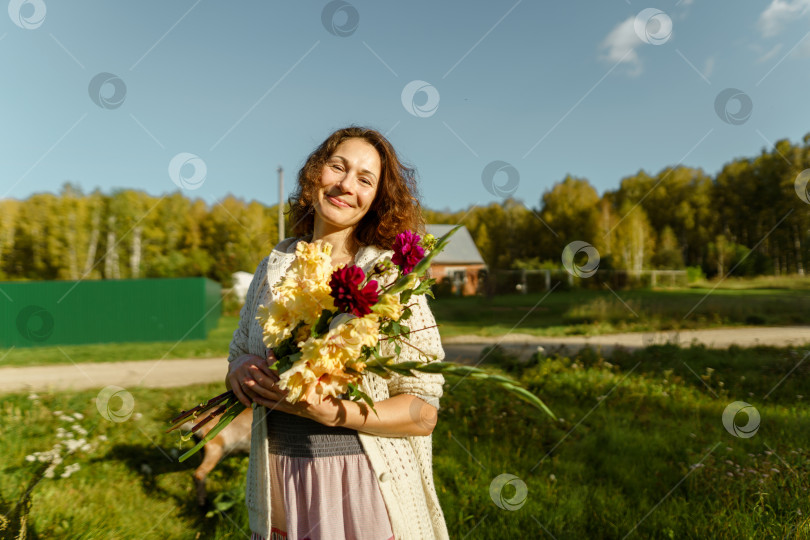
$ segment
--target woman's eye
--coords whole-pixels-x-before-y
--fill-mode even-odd
[[[371,185],[371,181],[365,178],[360,179],[368,185]]]

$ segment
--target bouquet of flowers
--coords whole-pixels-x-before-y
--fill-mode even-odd
[[[259,306],[257,317],[263,327],[263,340],[278,360],[269,368],[278,370],[280,389],[288,391],[285,399],[292,403],[311,400],[318,396],[344,396],[354,401],[363,400],[376,413],[372,399],[358,388],[361,378],[368,372],[387,378],[393,373],[411,377],[415,371],[467,376],[496,383],[554,418],[553,414],[543,402],[512,379],[472,367],[445,362],[396,362],[403,345],[412,346],[406,341],[410,334],[426,329],[412,329],[406,324],[412,313],[408,302],[416,295],[433,295],[430,288],[436,279],[419,280],[429,268],[431,260],[443,250],[459,225],[438,240],[429,234],[423,238],[408,230],[397,237],[393,247],[394,255],[375,265],[367,275],[360,267],[341,265],[333,270],[331,263],[331,243],[298,241],[295,259],[283,278],[273,289],[273,303]],[[180,457],[180,462],[193,455],[246,408],[231,390],[180,414],[172,420],[167,432],[205,415],[193,428],[189,437],[201,427],[221,415],[219,422],[196,446]],[[381,347],[383,340],[393,340],[395,356],[382,356]],[[420,355],[430,359],[423,351]]]

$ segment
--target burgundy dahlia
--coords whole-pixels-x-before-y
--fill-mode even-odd
[[[378,284],[376,280],[370,280],[361,290],[360,285],[365,280],[365,275],[362,269],[355,265],[336,269],[331,276],[329,284],[335,305],[340,311],[350,313],[360,317],[371,313],[371,307],[379,300],[378,289]]]
[[[421,237],[407,229],[406,231],[398,235],[395,240],[393,247],[394,254],[391,259],[393,263],[402,268],[403,275],[410,273],[415,265],[419,263],[425,255],[424,250],[419,244]]]

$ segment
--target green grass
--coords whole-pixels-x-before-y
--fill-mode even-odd
[[[439,323],[443,337],[467,334],[494,336],[513,331],[539,336],[594,335],[621,332],[642,332],[727,326],[807,324],[810,320],[810,290],[780,290],[776,289],[744,290],[717,289],[709,294],[710,289],[693,289],[617,291],[618,297],[609,291],[574,290],[570,291],[492,297],[464,297],[442,298],[432,302],[431,307]]]
[[[802,361],[809,350],[762,348],[716,350],[699,347],[684,350],[668,345],[602,357],[588,348],[574,357],[536,358],[524,366],[496,350],[485,359],[489,367],[505,369],[544,399],[562,420],[555,424],[537,412],[525,413],[521,403],[469,380],[447,380],[434,439],[434,471],[438,493],[452,538],[515,538],[543,536],[540,524],[557,539],[602,538],[643,538],[798,538],[810,536],[810,475],[810,411],[804,402],[810,398],[810,362]],[[179,409],[220,391],[219,384],[175,389],[131,389],[140,418],[117,424],[101,419],[93,402],[97,392],[42,394],[36,402],[23,395],[3,397],[1,421],[0,513],[6,513],[35,472],[36,465],[25,461],[25,455],[52,447],[58,426],[69,427],[51,411],[80,412],[95,449],[75,456],[82,468],[68,478],[45,479],[34,489],[30,514],[34,538],[243,538],[248,518],[241,502],[208,519],[195,508],[190,475],[199,457],[179,465],[170,455],[180,451],[177,434],[163,434],[164,421]],[[761,427],[752,438],[737,438],[728,433],[720,421],[726,405],[739,399],[751,403],[761,414]],[[247,459],[231,456],[210,475],[210,496],[242,497]],[[514,511],[498,508],[489,495],[492,480],[503,473],[514,474],[528,489],[525,505]],[[507,484],[500,493],[509,500],[515,489]]]

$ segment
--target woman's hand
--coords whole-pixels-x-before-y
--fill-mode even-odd
[[[250,354],[242,355],[230,364],[227,380],[231,389],[239,401],[247,407],[251,407],[251,403],[258,397],[262,396],[256,392],[257,385],[281,393],[282,391],[275,385],[280,378],[275,370],[270,370],[268,366],[273,364],[276,360],[275,356],[271,349],[266,359]]]
[[[308,402],[303,400],[293,404],[285,400],[289,390],[283,390],[278,387],[279,375],[276,370],[270,370],[268,366],[273,364],[276,360],[275,356],[271,350],[266,360],[254,355],[243,355],[232,362],[229,369],[228,380],[231,389],[241,403],[248,407],[254,402],[270,409],[309,418],[325,425],[333,426],[337,420],[341,400],[330,396],[321,396],[314,393],[307,397]]]
[[[258,396],[254,398],[255,402],[270,409],[308,418],[328,426],[335,426],[338,419],[342,400],[328,395],[324,396],[311,393],[307,398],[296,403],[291,403],[285,399],[288,390],[281,390],[276,386],[269,388],[250,383],[250,387]]]

